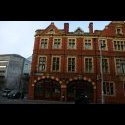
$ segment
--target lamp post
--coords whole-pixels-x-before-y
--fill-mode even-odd
[[[104,98],[103,85],[104,80],[103,77],[103,72],[102,63],[103,59],[102,54],[102,48],[106,47],[105,46],[102,42],[101,40],[99,44],[100,46],[99,45],[100,51],[100,66],[101,80],[101,103],[104,104]]]

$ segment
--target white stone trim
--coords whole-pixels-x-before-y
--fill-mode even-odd
[[[77,57],[75,56],[67,56],[67,72],[70,73],[76,73],[77,71]],[[68,59],[71,58],[75,58],[75,71],[68,71]]]
[[[53,55],[51,58],[51,72],[61,72],[61,56],[59,56]],[[59,58],[59,70],[57,71],[53,71],[53,58],[55,57]]]

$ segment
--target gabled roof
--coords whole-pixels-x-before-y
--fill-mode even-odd
[[[43,30],[42,34],[54,34],[61,35],[61,33],[59,29],[53,24],[55,23],[51,23],[45,30]]]
[[[121,37],[125,36],[125,31],[124,33],[125,26],[125,22],[123,21],[111,21],[106,27],[105,25],[104,31],[103,29],[100,35],[102,36],[111,37]],[[116,30],[117,28],[121,28],[122,30],[122,34],[116,34]]]
[[[76,34],[84,34],[84,31],[79,27],[73,32]]]

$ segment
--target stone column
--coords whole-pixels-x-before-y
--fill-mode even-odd
[[[67,89],[66,85],[67,84],[62,84],[61,87],[61,101],[67,101],[67,93],[66,90],[67,92],[66,87]]]

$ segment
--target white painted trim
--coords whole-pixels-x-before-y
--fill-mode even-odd
[[[114,41],[116,41],[117,43],[117,41],[125,43],[125,39],[113,39],[112,44],[113,42],[113,51],[115,51],[124,52],[125,50],[125,46],[123,50],[115,50]],[[121,44],[120,43],[120,45],[121,45]]]
[[[77,71],[77,60],[76,56],[67,56],[67,72],[70,73],[76,73]],[[75,71],[68,71],[68,59],[71,58],[75,58]]]
[[[59,56],[53,55],[51,58],[51,72],[61,72],[61,56]],[[53,58],[55,57],[59,58],[59,71],[53,71]]]
[[[48,49],[49,42],[49,38],[47,37],[41,37],[40,42],[39,48],[42,49]],[[47,39],[47,48],[43,48],[41,47],[42,39]]]
[[[62,49],[62,37],[53,37],[52,48],[53,49]],[[58,48],[54,48],[54,45],[55,39],[60,39],[60,47]]]
[[[102,59],[107,59],[108,67],[108,72],[106,73],[103,71],[104,74],[109,74],[110,72],[110,67],[109,62],[109,58],[102,57],[104,58]]]
[[[77,41],[76,43],[77,39],[74,37],[69,37],[67,40],[67,49],[72,50],[76,49],[75,50],[77,49]],[[74,39],[75,41],[75,47],[74,48],[70,48],[69,45],[69,41],[70,39]]]
[[[47,56],[43,55],[41,55],[43,56],[39,55],[37,61],[37,72],[40,70],[38,69],[39,63],[39,58],[41,57],[45,57],[46,58],[45,71],[41,71],[44,72],[48,71],[47,70]]]
[[[113,83],[113,89],[114,93],[115,94],[111,95],[104,94],[104,96],[110,96],[111,97],[116,96],[116,91],[115,82],[113,81],[104,81],[104,82]],[[103,84],[104,84],[105,83],[103,83]]]
[[[115,30],[116,30],[116,34],[118,35],[118,34],[117,30],[120,29],[120,35],[124,34],[123,33],[122,28],[122,26],[117,26]]]
[[[99,48],[98,49],[100,50],[100,41],[105,40],[106,48],[101,50],[104,51],[108,51],[108,48],[107,39],[105,39],[101,37],[101,38],[98,39],[98,46]]]
[[[94,61],[93,57],[91,57],[87,56],[89,57],[84,57],[84,73],[94,73]],[[85,59],[92,59],[92,72],[86,72],[85,67]]]
[[[83,45],[84,50],[93,50],[93,43],[92,38],[88,37],[85,37],[83,41],[83,43],[84,47]],[[91,46],[91,48],[90,49],[86,49],[85,46],[86,40],[88,40],[86,41],[90,40]],[[89,42],[87,42],[87,43],[88,43]]]

